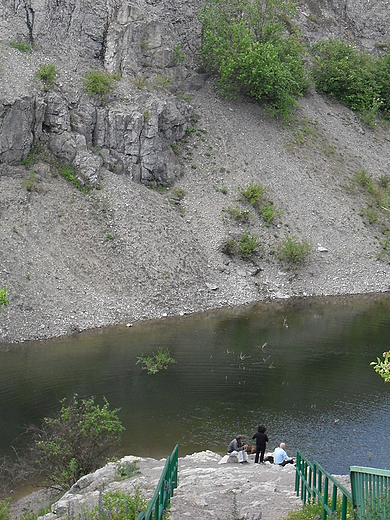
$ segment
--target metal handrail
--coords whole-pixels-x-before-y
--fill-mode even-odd
[[[320,464],[316,462],[312,463],[297,449],[295,491],[304,503],[314,503],[317,501],[322,504],[322,520],[326,520],[327,516],[334,519],[336,510],[338,496],[341,496],[342,503],[340,520],[346,520],[347,516],[347,508],[348,502],[353,505],[352,494],[341,485],[338,481],[322,468]],[[331,496],[329,490],[330,485],[332,487]]]
[[[350,466],[351,487],[356,518],[359,520],[388,520],[390,517],[390,471],[374,468],[355,466]]]
[[[178,445],[176,445],[170,456],[168,456],[161,476],[152,499],[149,504],[145,512],[140,512],[136,519],[137,520],[162,520],[163,517],[169,505],[174,490],[177,486],[178,460]]]

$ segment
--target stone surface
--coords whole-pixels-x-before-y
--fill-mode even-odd
[[[284,468],[268,464],[253,464],[254,455],[249,455],[249,464],[219,464],[222,456],[211,451],[205,451],[179,458],[179,469],[178,486],[171,501],[170,516],[171,520],[181,520],[185,518],[200,520],[211,518],[222,520],[229,520],[233,518],[275,520],[286,517],[289,510],[302,506],[294,491],[295,479],[295,467],[288,465]],[[91,474],[83,477],[66,493],[51,506],[51,512],[39,518],[43,520],[67,519],[73,514],[77,519],[79,511],[89,511],[97,505],[100,492],[108,493],[120,490],[133,495],[135,487],[139,487],[146,498],[151,499],[164,467],[165,459],[157,460],[132,456],[126,456],[116,463],[111,463]],[[24,511],[38,507],[39,495],[34,494],[14,503],[11,510],[17,519]],[[137,471],[129,478],[120,478],[119,467],[128,468],[136,462]],[[348,478],[343,477],[342,483],[348,485]]]

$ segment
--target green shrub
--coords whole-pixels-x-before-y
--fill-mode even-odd
[[[389,116],[390,104],[390,56],[376,59],[367,52],[359,51],[348,43],[337,40],[328,40],[317,43],[313,47],[314,62],[311,72],[316,87],[321,91],[337,99],[346,106],[364,115],[366,121],[370,122],[377,115],[379,110],[383,111],[385,116]]]
[[[388,352],[383,352],[383,356],[384,360],[383,361],[378,357],[376,362],[371,362],[370,365],[374,366],[374,370],[382,377],[385,382],[389,382],[390,384],[390,351],[386,351]],[[389,510],[390,513],[390,503],[388,504]]]
[[[74,167],[70,164],[57,164],[58,170],[60,175],[72,183],[79,190],[84,193],[89,193],[93,187],[89,185],[85,185],[79,180],[77,172]]]
[[[32,43],[28,43],[11,41],[10,44],[10,46],[17,49],[21,52],[27,52],[31,53],[33,51],[34,47]]]
[[[273,203],[272,201],[266,201],[262,206],[260,210],[263,219],[267,228],[274,219],[283,214],[283,212],[279,210],[277,210],[277,208]]]
[[[278,250],[278,256],[281,261],[284,261],[291,265],[295,267],[302,263],[311,252],[313,247],[305,240],[299,241],[297,237],[288,235],[287,236],[284,241],[279,245]]]
[[[371,224],[372,224],[378,221],[378,212],[375,208],[369,207],[367,208],[363,208],[359,214],[360,214],[360,216],[367,218],[368,222]]]
[[[247,258],[253,253],[260,247],[260,241],[256,235],[250,235],[248,231],[245,231],[241,236],[238,242],[238,247],[240,254],[243,258]]]
[[[251,181],[251,183],[245,188],[239,187],[239,191],[241,195],[241,200],[245,200],[253,206],[258,206],[265,193],[266,189],[262,186]]]
[[[177,363],[170,355],[169,349],[164,349],[159,347],[156,352],[149,356],[138,356],[136,364],[143,364],[142,369],[147,371],[148,374],[155,374],[160,371],[168,368],[170,364]]]
[[[205,67],[217,75],[220,90],[228,97],[235,97],[241,92],[250,96],[261,104],[265,104],[285,117],[289,116],[297,98],[304,93],[308,85],[306,73],[301,57],[303,50],[296,33],[286,36],[286,19],[295,12],[295,4],[290,4],[280,0],[261,0],[254,2],[250,0],[206,0],[206,4],[198,15],[202,25],[202,37],[200,53]]]
[[[371,176],[370,177],[364,169],[359,171],[355,173],[355,179],[358,185],[368,191],[368,193],[372,194],[373,195],[376,191],[376,187],[374,181]]]
[[[185,55],[183,51],[182,51],[180,47],[180,43],[178,43],[173,49],[173,59],[176,65],[182,64],[185,60]]]
[[[226,209],[224,209],[230,216],[233,219],[243,223],[249,221],[250,215],[249,211],[247,210],[243,210],[237,206],[235,207],[229,207]]]
[[[382,58],[377,60],[376,64],[375,77],[375,81],[379,89],[381,96],[381,108],[383,111],[385,119],[390,119],[390,54],[388,54]]]
[[[97,70],[91,71],[85,74],[83,79],[84,87],[85,92],[92,97],[99,97],[101,98],[108,94],[112,91],[114,84],[118,79],[118,76],[107,72],[104,72]]]
[[[35,174],[33,170],[31,170],[29,176],[27,177],[23,177],[22,182],[22,186],[29,192],[33,191],[34,184],[35,180]]]
[[[0,520],[9,520],[10,516],[10,498],[6,498],[8,499],[1,500],[0,503]]]
[[[135,520],[141,512],[146,510],[148,503],[146,499],[142,495],[140,489],[136,487],[135,490],[135,494],[132,496],[120,491],[117,491],[101,495],[98,506],[92,514],[91,517],[97,520],[103,520],[113,518],[116,520]]]
[[[236,241],[232,238],[228,237],[221,246],[221,252],[229,256],[233,256],[236,253],[237,249],[237,245]]]
[[[7,297],[7,293],[8,287],[6,287],[0,289],[0,308],[3,306],[7,307],[9,303],[9,301]],[[1,308],[0,311],[1,313]]]
[[[26,159],[21,160],[21,164],[25,166],[30,167],[41,159],[42,159],[42,151],[38,146],[38,148],[31,150]]]
[[[58,74],[58,72],[54,63],[49,63],[51,64],[40,64],[39,67],[37,74],[37,77],[43,81],[46,89],[53,85],[54,81]]]
[[[121,466],[118,462],[117,469],[117,473],[121,480],[129,478],[137,474],[141,474],[138,465],[138,461],[136,460],[132,462],[126,462],[122,465]]]
[[[48,486],[66,490],[82,476],[92,472],[106,463],[109,458],[116,454],[124,428],[118,418],[118,409],[110,410],[108,402],[105,398],[102,408],[94,402],[94,398],[79,399],[76,393],[67,405],[65,399],[61,401],[61,411],[53,418],[45,418],[41,427],[32,426],[27,429],[27,433],[32,435],[32,440],[29,452],[32,458],[32,462],[38,474],[46,474]]]

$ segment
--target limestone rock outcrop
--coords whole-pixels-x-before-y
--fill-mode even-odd
[[[179,37],[169,17],[162,16],[158,6],[132,4],[116,0],[85,3],[75,0],[63,4],[49,0],[27,0],[16,2],[5,0],[0,18],[0,39],[7,44],[21,42],[32,46],[29,61],[16,50],[7,47],[8,59],[3,71],[5,80],[0,91],[0,161],[15,165],[26,159],[32,149],[44,146],[60,161],[72,164],[77,171],[82,184],[98,185],[102,167],[129,175],[136,181],[145,182],[172,183],[178,173],[178,166],[169,145],[184,135],[193,114],[192,107],[174,95],[184,80],[187,86],[196,74],[174,60],[174,46],[180,47]],[[97,70],[120,74],[121,94],[103,98],[91,98],[83,92],[82,76],[87,70]],[[39,64],[46,63],[48,56],[55,63],[59,78],[51,87],[42,89],[36,73]],[[202,75],[193,82],[202,84]]]
[[[92,2],[45,0],[3,0],[0,15],[0,39],[3,44],[2,83],[0,87],[0,162],[17,165],[36,147],[46,147],[59,160],[73,165],[82,183],[97,186],[102,168],[129,175],[137,182],[172,183],[180,171],[169,145],[183,136],[193,115],[192,107],[177,98],[188,90],[201,88],[207,76],[200,72],[196,50],[200,40],[200,26],[196,14],[202,3],[197,0],[187,2],[172,0],[161,2],[146,0],[96,0]],[[347,38],[369,49],[386,48],[390,41],[390,11],[385,0],[347,2],[343,0],[305,0],[297,2],[299,23],[308,39],[315,40],[326,37]],[[82,75],[93,68],[120,75],[120,94],[97,100],[88,98],[83,91]],[[59,76],[52,88],[44,90],[36,76],[38,65],[49,60],[56,64]],[[35,49],[27,56],[8,45],[12,42],[23,42]]]

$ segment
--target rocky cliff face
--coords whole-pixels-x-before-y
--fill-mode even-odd
[[[2,0],[0,38],[4,45],[21,42],[32,44],[36,50],[28,58],[15,49],[6,56],[6,62],[2,66],[3,85],[0,91],[0,162],[15,164],[26,158],[33,147],[47,146],[57,159],[73,165],[77,170],[83,183],[98,185],[102,167],[130,175],[134,181],[172,183],[179,172],[174,158],[169,152],[169,145],[183,136],[192,116],[192,107],[177,98],[189,89],[201,87],[204,77],[196,73],[196,50],[198,46],[200,29],[195,14],[201,3],[172,0],[164,2],[108,0],[85,1],[25,0]],[[390,18],[388,5],[385,1],[307,0],[298,2],[298,22],[307,38],[312,41],[324,37],[346,37],[371,49],[380,44],[383,48],[389,44]],[[81,77],[89,69],[99,69],[122,75],[121,88],[102,102],[88,97],[83,91]],[[60,74],[52,91],[46,93],[34,77],[38,63],[55,62]],[[180,64],[185,59],[186,67]]]
[[[0,93],[2,102],[0,114],[0,161],[15,165],[27,157],[33,147],[47,146],[56,158],[75,167],[84,183],[98,185],[102,166],[129,175],[136,181],[149,182],[172,183],[178,172],[168,146],[183,136],[192,116],[192,108],[173,94],[183,86],[199,79],[190,69],[182,67],[174,52],[175,48],[195,46],[196,34],[186,37],[185,24],[190,25],[195,18],[193,9],[190,16],[181,16],[176,5],[163,7],[146,3],[132,4],[116,0],[89,2],[30,1],[20,2],[3,2],[0,38],[6,45],[10,42],[22,42],[34,45],[34,52],[26,59],[16,48],[3,66],[4,83]],[[122,78],[120,91],[102,99],[92,99],[84,93],[81,80],[84,73],[92,68],[120,74]],[[44,91],[34,76],[39,63],[54,62],[59,73],[58,79],[50,91]]]

